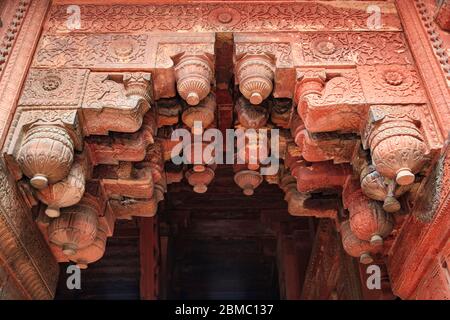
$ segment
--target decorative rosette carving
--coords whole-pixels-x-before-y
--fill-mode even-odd
[[[370,241],[371,246],[379,246],[383,244],[383,238],[387,236],[392,232],[394,224],[392,216],[381,209],[378,203],[370,200],[363,194],[361,188],[351,194],[346,201],[348,204],[348,209],[350,213],[350,227],[354,235],[360,239],[366,241]]]
[[[420,171],[428,159],[428,149],[423,137],[419,129],[413,122],[402,120],[388,120],[380,123],[373,127],[368,140],[371,151],[373,164],[378,172],[385,177],[394,180],[400,185],[409,185],[413,183],[415,179],[414,175]]]
[[[248,196],[250,196],[254,194],[254,190],[261,184],[263,180],[262,176],[258,172],[250,170],[244,170],[237,172],[234,177],[234,180],[237,185],[242,189],[244,194]]]
[[[211,89],[211,83],[213,79],[213,64],[210,55],[205,54],[203,55],[192,55],[182,54],[174,58],[175,64],[175,75],[177,83],[177,90],[180,95],[188,104],[192,106],[196,105],[208,95]]]
[[[216,103],[215,98],[213,94],[210,94],[196,106],[191,106],[185,109],[182,115],[182,119],[183,123],[191,129],[193,134],[201,134],[201,132],[196,132],[199,130],[194,127],[194,122],[199,122],[202,124],[202,128],[207,128],[213,124],[215,117]]]
[[[262,103],[271,93],[273,89],[273,83],[275,71],[275,62],[272,56],[265,54],[252,55],[248,54],[242,57],[237,63],[236,68],[236,76],[240,91],[252,104],[257,105]]]
[[[255,105],[253,106],[248,103],[247,100],[241,97],[237,101],[235,109],[237,113],[238,120],[240,125],[247,129],[256,129],[265,126],[268,120],[269,115],[266,107],[261,105]]]
[[[26,133],[17,154],[16,159],[22,171],[27,177],[32,178],[30,182],[33,187],[40,189],[47,187],[49,183],[52,184],[64,179],[68,174],[74,158],[74,143],[69,134],[64,128],[56,126],[46,126],[42,125],[33,127]]]
[[[85,174],[81,163],[75,162],[66,178],[41,190],[38,190],[36,194],[39,200],[48,205],[45,212],[48,216],[54,218],[60,216],[60,208],[68,207],[77,204],[83,196],[85,189]]]
[[[359,258],[361,264],[369,264],[373,262],[373,259],[371,255],[371,250],[373,250],[369,242],[361,240],[354,235],[350,227],[350,221],[346,221],[341,224],[340,229],[341,237],[344,250],[351,256],[354,257]]]
[[[93,243],[97,235],[98,220],[97,213],[98,212],[96,204],[94,200],[85,196],[80,203],[75,206],[62,209],[60,217],[53,219],[48,228],[48,233],[49,241],[61,248],[66,256],[72,256],[76,254],[78,250],[85,248]]]
[[[188,182],[193,188],[194,192],[199,193],[205,193],[207,190],[208,185],[211,183],[215,175],[214,170],[207,166],[203,172],[195,172],[195,171],[191,169],[187,171],[185,175]]]

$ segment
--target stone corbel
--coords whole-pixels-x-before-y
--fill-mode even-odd
[[[316,69],[297,69],[297,81],[294,100],[297,104],[297,112],[303,121],[306,129],[311,132],[358,132],[360,127],[361,121],[366,113],[365,100],[359,78],[358,73],[354,69],[329,71],[321,68]]]
[[[345,163],[350,163],[356,148],[360,145],[360,141],[357,137],[350,134],[324,133],[309,133],[304,127],[296,129],[295,142],[300,149],[305,160],[311,162],[316,162],[332,160],[334,164]]]
[[[352,175],[352,167],[347,164],[333,164],[330,162],[321,162],[309,164],[305,162],[296,167],[292,171],[292,175],[297,178],[297,191],[306,193],[311,192],[316,192],[328,190],[342,190],[343,187],[348,178]]]
[[[129,162],[122,162],[117,166],[100,165],[96,167],[95,166],[93,178],[95,179],[99,179],[101,185],[104,190],[107,197],[116,199],[124,197],[136,199],[145,199],[151,197],[154,191],[154,185],[152,171],[150,167],[139,168],[137,163],[134,165]]]
[[[142,126],[137,133],[112,133],[108,136],[92,136],[86,137],[85,141],[87,149],[91,154],[93,165],[102,164],[117,164],[121,161],[130,161],[134,162],[143,161],[146,155],[147,147],[153,143],[157,128],[155,111],[151,110],[145,114]]]
[[[152,86],[152,81],[150,73],[124,73],[126,74],[92,72],[89,76],[81,110],[83,125],[87,135],[108,135],[109,131],[133,133],[139,130],[143,122],[143,118],[146,112],[151,108]]]
[[[376,106],[371,106],[369,110],[368,123],[365,129],[363,137],[363,144],[365,149],[370,149],[372,158],[372,162],[377,172],[387,179],[395,180],[396,183],[404,186],[412,184],[415,180],[415,174],[419,173],[430,159],[430,151],[421,130],[421,119],[414,107]]]
[[[82,151],[82,137],[78,121],[76,110],[57,110],[53,109],[49,110],[22,108],[18,110],[13,128],[10,132],[10,137],[6,149],[6,157],[8,165],[17,180],[21,179],[22,175],[24,175],[31,179],[30,182],[33,187],[37,189],[41,189],[45,188],[50,184],[56,183],[66,178],[70,172],[76,151]]]
[[[332,199],[313,199],[311,194],[298,192],[296,178],[289,174],[286,174],[281,180],[279,184],[280,188],[285,192],[285,200],[288,204],[288,212],[293,216],[305,217],[306,216],[311,217],[336,219],[337,213],[337,202]]]

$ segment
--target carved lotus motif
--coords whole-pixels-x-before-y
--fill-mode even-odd
[[[215,116],[216,104],[214,96],[211,93],[207,98],[203,100],[196,106],[192,106],[184,110],[182,115],[182,119],[183,123],[191,129],[193,134],[201,134],[201,132],[197,132],[197,130],[194,126],[194,122],[199,122],[202,124],[202,128],[208,128],[214,121]]]
[[[320,39],[322,40],[316,41],[313,45],[313,46],[318,53],[324,56],[328,56],[331,55],[336,52],[337,48],[335,44],[335,43],[330,40]]]
[[[42,81],[42,88],[46,91],[53,91],[55,90],[61,85],[62,81],[58,76],[54,75],[48,75],[50,76],[46,76]]]
[[[391,121],[382,123],[373,130],[370,135],[369,140],[373,163],[380,174],[388,178],[393,179],[400,185],[409,185],[413,183],[415,178],[414,174],[419,172],[428,159],[428,150],[421,133],[417,127],[412,123],[407,121]]]
[[[398,86],[402,84],[404,80],[404,76],[401,72],[394,70],[387,70],[384,74],[384,80],[390,85],[394,86]]]
[[[62,209],[60,217],[53,219],[48,228],[48,235],[50,242],[60,247],[65,255],[70,256],[76,254],[78,250],[85,248],[94,242],[97,235],[98,220],[96,207],[84,200],[77,205],[72,207]]]
[[[68,257],[71,261],[75,262],[80,269],[87,269],[88,265],[99,260],[99,259],[103,257],[105,250],[107,239],[107,235],[105,231],[100,228],[98,228],[95,239],[92,244],[84,248],[77,251],[75,255]]]
[[[31,179],[30,184],[37,189],[44,189],[49,183],[53,184],[65,178],[68,174],[73,161],[74,153],[74,144],[70,136],[64,128],[53,126],[36,126],[28,131],[25,136],[20,147],[16,158],[19,165],[24,174]]]
[[[185,175],[187,179],[189,184],[194,187],[193,188],[194,192],[199,193],[204,193],[207,191],[207,187],[211,182],[213,179],[215,175],[214,171],[210,168],[206,166],[205,171],[201,172],[196,172],[192,169],[186,172],[186,175]]]
[[[259,55],[246,55],[237,62],[236,69],[236,76],[240,91],[246,99],[247,98],[253,105],[261,104],[271,93],[273,89],[273,82],[275,69],[274,60],[273,58],[264,54]]]
[[[37,194],[38,199],[48,205],[45,213],[52,218],[60,216],[60,208],[67,207],[77,204],[81,199],[85,190],[85,182],[84,171],[82,167],[79,163],[74,163],[67,177],[63,180],[38,191]]]
[[[248,103],[245,99],[241,97],[238,101],[236,105],[236,110],[239,122],[244,128],[249,129],[256,129],[265,126],[268,120],[268,111],[264,106],[258,105],[253,106],[248,104]]]
[[[372,249],[370,243],[366,241],[361,240],[354,235],[350,227],[350,221],[346,221],[341,224],[340,230],[342,242],[344,250],[351,256],[355,257],[360,259],[360,263],[369,264],[373,262],[373,258],[372,258],[370,253]]]
[[[250,170],[244,170],[235,174],[234,179],[235,183],[242,189],[244,194],[248,196],[250,196],[254,194],[254,190],[262,183],[263,179],[261,175],[258,172]]]
[[[372,246],[378,246],[383,244],[383,239],[393,231],[394,222],[391,215],[382,210],[378,203],[370,200],[364,196],[361,190],[359,190],[350,195],[348,202],[349,202],[348,209],[350,213],[350,228],[355,236],[362,240],[369,241]]]
[[[136,50],[138,46],[138,42],[130,38],[117,38],[112,41],[112,42],[109,49],[112,56],[116,58],[118,61],[123,62],[129,61]]]
[[[177,84],[177,90],[180,95],[188,104],[193,106],[196,105],[208,95],[211,89],[211,83],[213,79],[213,71],[211,59],[205,55],[184,55],[176,59],[175,73]]]

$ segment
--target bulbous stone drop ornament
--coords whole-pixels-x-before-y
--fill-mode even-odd
[[[398,186],[396,182],[390,179],[384,178],[380,173],[376,171],[374,166],[370,165],[363,169],[360,176],[361,188],[364,194],[368,197],[375,200],[383,202],[383,209],[387,212],[393,213],[399,211],[401,208],[400,202],[396,199],[399,197],[408,191],[409,191],[410,187],[406,186]]]
[[[244,97],[248,99],[252,105],[256,105],[261,104],[271,93],[273,89],[273,82],[275,71],[274,58],[265,54],[259,55],[246,55],[237,62],[236,71],[237,82],[239,83],[239,88]]]
[[[414,183],[415,179],[415,174],[421,170],[428,158],[428,149],[421,132],[417,126],[411,121],[399,120],[392,120],[379,123],[372,130],[368,139],[372,157],[373,164],[378,172],[385,177],[394,180],[401,186],[405,186]]]
[[[212,181],[215,175],[214,171],[213,169],[209,167],[205,167],[205,170],[202,172],[196,172],[192,169],[186,172],[185,176],[191,186],[193,186],[193,191],[197,193],[204,193],[208,190],[208,186]]]
[[[64,128],[56,126],[37,126],[30,129],[26,134],[20,146],[16,159],[23,173],[32,180],[29,181],[33,187],[37,189],[44,189],[50,184],[55,183],[65,178],[68,174],[74,158],[74,144],[69,134]]]
[[[175,73],[177,84],[177,90],[180,95],[189,105],[193,106],[198,105],[200,101],[204,99],[209,93],[211,89],[211,83],[213,79],[213,65],[211,57],[208,55],[183,55],[174,58],[175,62]]]
[[[360,239],[365,241],[369,241],[371,245],[375,247],[383,245],[383,238],[388,236],[393,231],[394,222],[391,214],[385,212],[377,202],[370,200],[363,194],[361,190],[358,190],[350,195],[347,200],[349,204],[348,209],[350,213],[350,227],[354,235]]]
[[[67,177],[59,182],[52,184],[45,188],[41,189],[36,192],[38,199],[47,205],[45,212],[50,218],[55,218],[60,216],[60,208],[68,207],[77,204],[83,196],[85,189],[85,180],[83,166],[79,163],[75,162],[70,171]]]
[[[244,195],[249,196],[253,195],[254,194],[254,190],[262,183],[263,179],[261,175],[258,172],[250,170],[244,170],[235,174],[234,179],[235,183],[243,190]]]
[[[79,250],[87,247],[93,243],[97,234],[98,220],[96,207],[90,203],[93,200],[86,200],[86,196],[77,206],[61,209],[61,216],[52,220],[48,228],[48,233],[49,241],[60,247],[66,256],[74,256]]]
[[[346,221],[341,224],[340,229],[343,247],[347,254],[353,257],[359,258],[360,263],[365,264],[369,264],[373,262],[373,259],[371,255],[371,246],[369,242],[358,239],[353,233],[350,227],[350,221]]]

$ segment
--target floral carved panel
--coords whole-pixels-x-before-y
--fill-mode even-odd
[[[328,30],[332,31],[347,30],[370,30],[367,22],[372,13],[367,13],[367,7],[374,2],[358,1],[301,1],[297,3],[287,2],[249,4],[245,3],[221,4],[177,4],[145,5],[85,5],[81,6],[82,27],[74,32],[90,32],[94,33],[109,32],[154,32],[181,31],[204,32],[230,32],[249,31],[253,32],[276,31],[315,31]],[[68,17],[67,6],[61,5],[54,5],[44,30],[49,33],[64,33],[72,31],[67,28],[66,22]],[[384,13],[381,30],[401,30],[401,26],[393,3],[387,2],[376,3]]]
[[[426,103],[427,99],[424,91],[422,87],[420,78],[417,72],[414,68],[409,66],[389,65],[381,65],[377,66],[361,66],[357,68],[366,98],[368,103],[404,104],[413,103]]]
[[[401,33],[391,32],[379,32],[323,33],[319,32],[317,33],[306,33],[298,35],[294,46],[295,54],[298,59],[297,65],[331,65],[335,64],[362,65],[393,64],[412,64],[413,60],[409,51],[405,38]]]
[[[51,69],[47,70],[31,69],[28,75],[23,92],[19,101],[19,105],[24,106],[70,106],[76,107],[80,105],[83,96],[88,74],[88,70],[76,69]]]
[[[101,68],[107,66],[113,66],[127,68],[149,68],[149,36],[144,34],[126,35],[119,34],[97,35],[74,34],[69,36],[61,35],[46,35],[42,37],[35,55],[33,66],[37,68],[77,68],[81,67],[92,68]]]

